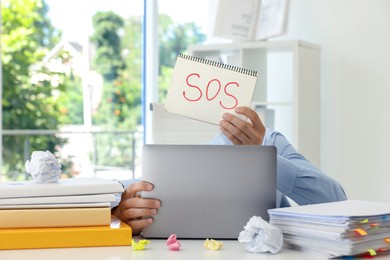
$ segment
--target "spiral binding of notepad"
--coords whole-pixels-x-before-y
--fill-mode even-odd
[[[220,62],[209,60],[202,58],[184,54],[179,54],[179,57],[182,58],[189,60],[190,60],[217,67],[233,71],[248,75],[255,77],[259,76],[257,71],[244,68],[235,66],[233,65],[225,64]]]

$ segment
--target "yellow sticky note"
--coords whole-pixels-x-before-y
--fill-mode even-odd
[[[375,256],[376,255],[376,251],[373,249],[369,249],[368,251],[371,256]]]
[[[355,229],[353,230],[362,236],[368,235],[366,234],[368,233],[364,230],[359,228],[357,229]]]

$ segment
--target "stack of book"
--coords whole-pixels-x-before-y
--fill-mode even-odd
[[[106,246],[131,245],[131,228],[111,215],[111,203],[116,200],[115,194],[123,193],[123,187],[119,182],[115,181],[96,178],[73,178],[69,179],[62,179],[56,183],[39,183],[32,181],[0,183],[0,249],[54,248],[67,247]]]
[[[285,244],[304,251],[330,258],[345,256],[366,256],[371,257],[378,254],[385,254],[390,252],[390,203],[355,200],[344,201],[311,205],[274,209],[269,209],[270,223],[280,228],[283,232]]]

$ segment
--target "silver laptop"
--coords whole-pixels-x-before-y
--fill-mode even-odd
[[[150,192],[144,192],[142,197],[157,198],[161,200],[162,205],[154,219],[154,223],[143,230],[142,235],[147,238],[166,238],[172,234],[177,234],[178,238],[188,238],[237,239],[244,226],[252,216],[260,216],[267,221],[269,218],[267,210],[276,206],[276,150],[275,146],[211,145],[152,144],[143,146],[142,157],[142,170],[143,180],[148,181],[154,184],[154,190]]]

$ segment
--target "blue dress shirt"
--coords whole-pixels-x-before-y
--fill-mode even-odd
[[[276,147],[277,151],[277,207],[284,207],[291,206],[290,201],[286,198],[288,197],[299,205],[313,204],[320,203],[346,200],[347,197],[342,187],[337,181],[326,175],[316,167],[297,151],[281,133],[270,129],[266,129],[263,145],[271,145]],[[232,145],[231,141],[223,134],[219,132],[208,144],[219,145]],[[126,189],[132,183],[139,180],[134,179],[130,180],[122,180],[121,182]],[[120,197],[118,199],[114,206],[119,203]]]
[[[277,207],[285,207],[291,205],[286,196],[295,202],[300,205],[312,204],[345,200],[347,199],[345,192],[339,183],[330,177],[326,175],[316,167],[297,151],[281,133],[270,129],[266,129],[263,145],[271,145],[276,147],[277,151],[277,196],[278,200]],[[210,144],[223,145],[232,145],[232,142],[223,134],[219,132],[210,142]]]

